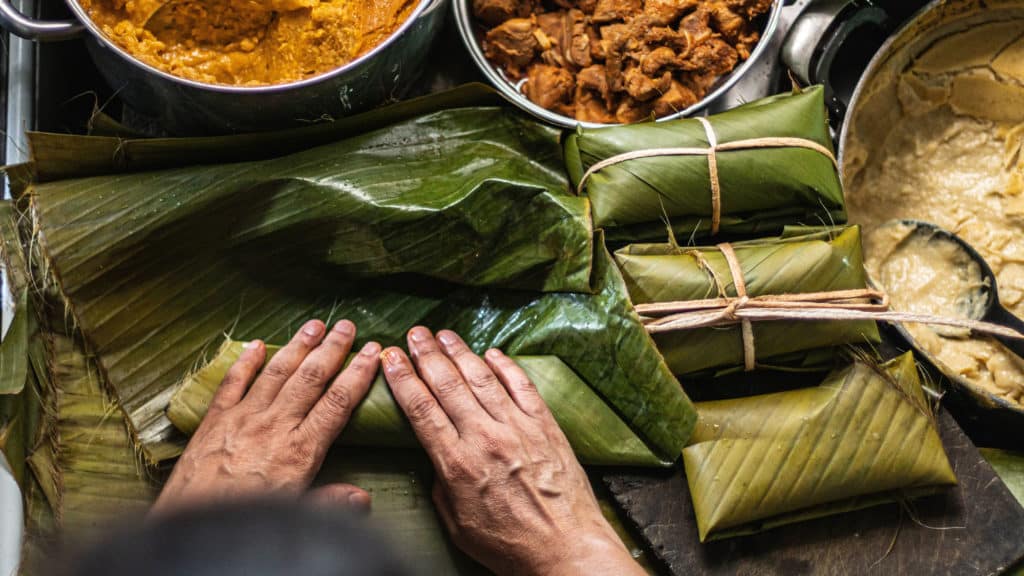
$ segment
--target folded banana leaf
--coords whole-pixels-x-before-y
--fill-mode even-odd
[[[860,228],[854,227],[811,230],[800,228],[785,231],[781,237],[735,242],[733,248],[743,273],[749,296],[793,294],[867,288],[867,280],[862,261]],[[615,252],[615,259],[624,277],[630,295],[635,304],[699,300],[719,297],[719,282],[726,296],[736,297],[735,284],[722,251],[713,246],[682,249],[672,244],[633,244]],[[849,344],[877,343],[881,339],[875,322],[809,321],[794,322],[773,321],[752,323],[758,365],[779,368],[826,369],[832,365],[833,355],[819,353],[824,349]],[[744,364],[741,328],[737,326],[705,328],[655,334],[655,341],[673,371],[680,375],[710,371],[727,372]]]
[[[94,176],[41,183],[27,180],[25,174],[50,172],[36,165],[15,180],[36,234],[22,241],[38,245],[76,323],[129,420],[131,431],[148,461],[156,462],[179,455],[184,440],[164,414],[176,385],[222,342],[225,333],[238,340],[261,339],[280,343],[307,318],[352,319],[360,328],[360,339],[400,345],[408,328],[417,324],[457,330],[477,352],[493,346],[517,356],[556,356],[597,394],[665,464],[676,459],[696,415],[633,310],[621,278],[601,242],[591,235],[587,201],[568,194],[556,132],[505,108],[462,108],[432,113],[344,141],[274,160]],[[92,141],[80,136],[60,142],[67,151]],[[174,144],[187,149],[188,139]]]
[[[582,463],[596,465],[660,466],[661,462],[600,397],[557,357],[549,356],[536,357],[524,356],[515,359],[529,376],[552,411]],[[341,444],[357,446],[398,447],[415,447],[417,443],[412,430],[394,400],[382,374],[378,375],[367,397],[354,412],[340,439]],[[195,431],[206,412],[214,393],[230,367],[242,353],[243,343],[228,340],[210,362],[186,378],[171,400],[168,409],[168,417],[179,430],[190,435]],[[279,350],[279,346],[268,346],[268,360]]]
[[[880,367],[861,360],[828,376],[819,387],[738,399],[698,403],[699,422],[689,445],[682,453],[701,541],[748,533],[798,521],[916,496],[957,482],[938,435],[934,416],[923,392],[912,353],[908,353]]]
[[[826,225],[846,222],[845,203],[836,167],[830,158],[814,150],[795,147],[718,151],[717,159],[721,196],[721,233],[775,235],[787,224]],[[664,240],[666,219],[679,238],[708,237],[712,229],[712,196],[708,157],[700,155],[630,159],[592,173],[583,191],[591,199],[595,227],[604,229],[610,242]],[[799,93],[769,97],[708,118],[720,144],[759,138],[782,137],[806,139],[832,150],[822,87],[816,86]],[[585,173],[597,163],[625,153],[660,148],[706,148],[710,144],[704,128],[696,118],[662,123],[646,123],[599,129],[579,129],[565,139],[565,157],[572,184],[578,187]]]

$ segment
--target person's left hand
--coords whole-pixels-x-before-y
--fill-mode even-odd
[[[354,324],[346,320],[339,322],[325,335],[326,328],[322,322],[315,320],[306,323],[290,342],[278,352],[260,373],[267,351],[261,341],[250,342],[238,360],[230,369],[213,399],[208,412],[175,467],[152,511],[157,515],[177,508],[223,500],[273,494],[299,497],[305,493],[322,465],[328,449],[343,429],[353,410],[368,392],[379,366],[380,345],[370,341],[337,377],[351,349],[356,333]],[[369,493],[350,485],[336,484],[317,488],[311,495],[321,499],[365,509],[369,507]]]

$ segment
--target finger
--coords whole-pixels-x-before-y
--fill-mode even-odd
[[[295,371],[309,352],[319,344],[323,337],[325,327],[323,323],[318,320],[311,320],[305,324],[289,343],[276,353],[254,382],[244,400],[245,403],[250,403],[255,407],[262,410],[271,404],[284,384]]]
[[[381,346],[375,342],[368,342],[341,373],[317,402],[299,428],[314,438],[323,439],[327,447],[333,443],[349,420],[353,411],[367,394],[378,371]]]
[[[454,539],[458,538],[459,534],[458,526],[454,518],[454,513],[446,490],[440,481],[435,480],[432,490],[432,497],[437,511],[450,536]]]
[[[368,492],[356,486],[349,484],[337,483],[339,484],[330,484],[311,489],[306,495],[306,499],[320,505],[344,507],[363,514],[368,514],[371,507],[372,498]]]
[[[453,363],[440,350],[437,342],[429,330],[423,327],[416,327],[409,331],[408,340],[409,348],[418,372],[457,429],[462,430],[483,419],[492,420],[477,400]]]
[[[473,352],[459,336],[451,331],[443,330],[438,333],[437,338],[445,354],[456,367],[479,402],[495,420],[506,422],[510,410],[516,409],[505,387],[500,383],[489,365]]]
[[[210,403],[208,414],[226,410],[238,404],[245,395],[246,391],[257,375],[265,360],[266,351],[264,343],[258,340],[253,340],[245,344],[242,353],[229,369],[212,399]]]
[[[458,432],[451,421],[424,382],[418,378],[408,357],[398,348],[392,347],[385,350],[382,356],[384,374],[395,399],[407,417],[420,443],[435,462],[444,449],[454,443],[458,438]]]
[[[522,411],[529,415],[538,417],[551,415],[550,411],[534,385],[525,372],[510,358],[499,350],[490,348],[485,354],[485,359],[499,380],[504,386],[515,403]]]
[[[356,333],[356,327],[351,321],[341,320],[329,331],[320,344],[304,358],[296,371],[288,378],[274,401],[274,409],[298,421],[302,421],[322,396],[327,383],[333,379],[344,365],[352,346]]]

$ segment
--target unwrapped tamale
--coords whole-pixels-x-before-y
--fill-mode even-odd
[[[785,231],[781,237],[745,241],[732,244],[749,297],[864,289],[868,284],[862,261],[860,228],[854,227],[812,230],[797,228]],[[684,248],[671,244],[633,244],[615,252],[615,259],[624,277],[631,298],[635,304],[688,301],[737,296],[736,284],[724,254],[717,246]],[[849,344],[877,343],[880,339],[876,323],[869,321],[799,321],[765,321],[752,324],[757,365],[784,368],[829,368],[832,356],[820,353],[823,349]],[[734,326],[680,330],[655,335],[655,340],[671,369],[680,376],[709,370],[726,371],[744,364],[744,350],[739,324]],[[820,360],[827,362],[826,366],[817,366]]]
[[[720,146],[744,140],[759,140],[761,144],[715,153],[720,191],[720,232],[733,234],[776,234],[787,224],[819,225],[840,224],[846,221],[845,204],[836,165],[830,156],[832,147],[821,86],[795,94],[770,97],[706,118]],[[707,237],[713,229],[713,209],[711,175],[707,154],[691,154],[629,159],[594,172],[581,190],[591,200],[595,227],[604,229],[610,241],[640,241],[664,239],[666,220],[680,238]],[[656,149],[681,148],[708,149],[709,139],[700,119],[683,120],[594,129],[579,129],[565,138],[565,159],[572,184],[578,187],[586,172],[595,164],[620,155]],[[777,146],[781,139],[800,139],[820,148]]]
[[[699,423],[688,447],[682,453],[701,541],[747,533],[802,520],[920,495],[957,482],[937,432],[934,416],[923,392],[912,353],[908,353],[880,367],[861,360],[830,375],[817,387],[773,394],[698,404]]]

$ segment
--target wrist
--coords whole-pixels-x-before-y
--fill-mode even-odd
[[[622,542],[607,523],[601,529],[573,534],[563,542],[551,544],[561,551],[553,560],[538,566],[529,573],[538,576],[558,576],[578,574],[590,576],[600,576],[605,575],[626,576],[644,573]]]

